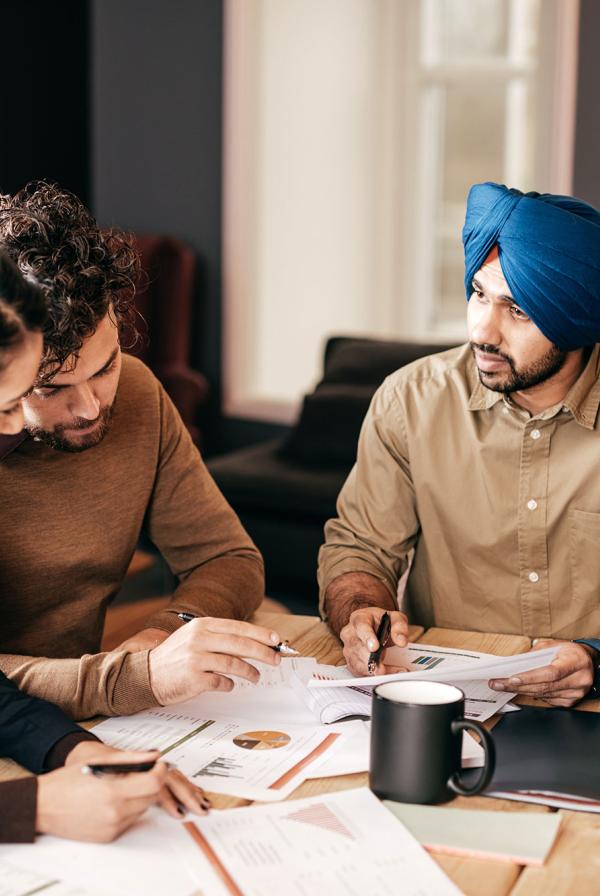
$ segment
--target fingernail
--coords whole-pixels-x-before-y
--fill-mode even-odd
[[[512,677],[508,679],[508,684],[511,686],[517,687],[521,685],[522,684],[522,680],[518,677]]]
[[[490,683],[490,687],[495,690],[503,691],[505,689],[504,688],[503,684],[498,681],[491,681]]]
[[[270,639],[272,643],[276,645],[279,644],[281,639],[279,637],[276,633],[272,632],[270,636]]]
[[[371,652],[375,651],[376,647],[376,643],[374,640],[370,639],[367,644],[368,648]]]

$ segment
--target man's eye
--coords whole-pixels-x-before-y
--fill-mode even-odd
[[[18,410],[19,406],[18,404],[13,406],[13,407],[2,411],[2,415],[9,416],[13,414]]]
[[[511,314],[517,319],[525,321],[529,320],[529,316],[521,309],[515,305],[511,305],[510,310]]]
[[[110,365],[96,374],[94,378],[98,378],[110,374],[114,370],[116,363],[116,359],[111,362]]]
[[[55,389],[40,389],[35,391],[38,398],[44,399],[49,398],[57,394],[59,390]]]

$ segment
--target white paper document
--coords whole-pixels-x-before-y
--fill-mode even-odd
[[[296,683],[308,706],[323,723],[331,723],[350,718],[369,718],[371,711],[372,687],[353,684],[353,678],[346,667],[318,666],[314,672],[314,676],[324,681],[339,680],[346,682],[347,687],[328,687],[316,688]],[[458,682],[465,695],[465,717],[480,721],[484,721],[503,709],[515,694],[508,692],[496,692],[487,687],[486,681],[476,681]],[[428,647],[428,653],[439,649]]]
[[[97,726],[94,731],[104,742],[125,750],[159,748],[164,757],[195,783],[209,791],[265,801],[285,799],[310,773],[311,763],[325,753],[335,742],[339,734],[327,731],[313,721],[311,725],[296,725],[285,722],[271,711],[248,718],[219,717],[215,713],[201,715],[191,709],[189,704],[151,709],[131,716],[111,718]],[[246,696],[247,705],[252,701]]]
[[[358,709],[367,705],[363,698],[369,696],[371,687],[384,682],[410,680],[417,673],[419,678],[442,682],[454,683],[464,691],[466,703],[465,712],[466,717],[483,721],[492,716],[514,697],[516,693],[492,691],[486,684],[490,678],[504,678],[547,665],[553,661],[559,647],[506,657],[417,643],[404,648],[391,647],[386,652],[386,658],[396,665],[404,665],[410,668],[409,672],[377,676],[352,677],[346,667],[329,667],[329,673],[318,669],[308,681],[308,689],[315,692],[332,688],[351,688],[353,695],[344,695],[350,708]],[[326,702],[324,698],[320,698],[322,703]]]
[[[32,871],[27,868],[20,868],[7,862],[0,862],[0,896],[37,896],[41,894],[45,896],[90,896],[90,890],[81,888]]]
[[[193,873],[188,868],[189,835],[180,822],[171,819],[159,809],[154,809],[145,814],[142,820],[111,844],[97,844],[72,841],[50,836],[40,836],[34,844],[16,844],[0,846],[0,870],[6,865],[45,878],[47,882],[56,881],[53,886],[39,892],[45,896],[143,896],[195,896],[197,892],[197,866]],[[0,872],[0,893],[4,896],[24,896],[28,891],[2,890],[4,880]],[[13,874],[13,883],[17,886],[18,877]]]
[[[270,893],[284,893],[289,896],[339,896],[380,894],[401,892],[403,896],[459,896],[460,892],[402,824],[389,812],[366,787],[354,790],[271,805],[213,812],[205,819],[186,825],[205,861],[209,860],[215,875],[214,883],[207,882],[204,862],[198,874],[198,885],[204,896],[263,896]]]

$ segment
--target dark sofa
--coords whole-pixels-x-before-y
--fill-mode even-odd
[[[208,465],[213,476],[262,553],[265,561],[268,594],[284,601],[296,612],[315,613],[317,606],[316,564],[325,522],[335,514],[336,498],[354,462],[360,427],[374,392],[384,379],[395,370],[423,356],[445,350],[446,345],[427,345],[341,336],[333,336],[326,343],[323,377],[313,392],[305,396],[300,417],[287,436],[255,445],[211,460]]]

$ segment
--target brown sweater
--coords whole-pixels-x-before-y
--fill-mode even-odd
[[[125,355],[110,431],[100,445],[78,454],[58,452],[28,438],[0,461],[0,559],[0,668],[23,689],[59,705],[76,719],[132,713],[154,704],[149,675],[148,651],[98,653],[106,608],[119,591],[142,529],[148,534],[180,581],[169,606],[147,620],[147,625],[170,633],[181,625],[178,612],[247,619],[261,602],[264,590],[262,558],[211,478],[172,403],[156,379],[141,362]]]

